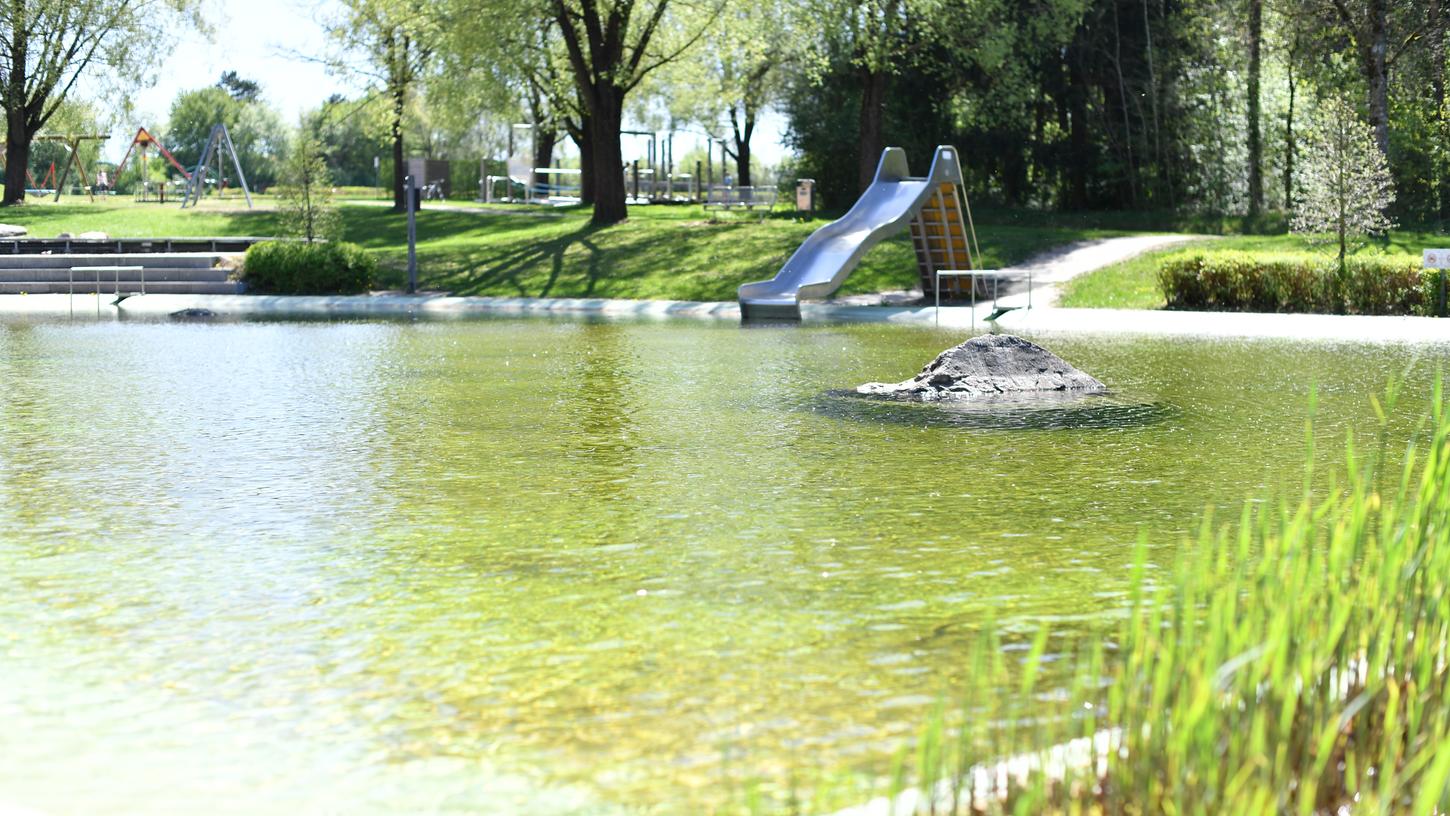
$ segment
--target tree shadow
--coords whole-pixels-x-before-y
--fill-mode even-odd
[[[563,272],[566,254],[577,245],[587,251],[585,286],[582,296],[592,296],[602,270],[604,253],[592,239],[603,227],[586,224],[567,233],[510,248],[484,259],[465,263],[458,272],[451,290],[452,294],[466,296],[494,292],[506,287],[525,297],[548,297],[553,294]],[[526,279],[537,277],[538,269],[547,266],[548,274],[542,285],[526,283]]]

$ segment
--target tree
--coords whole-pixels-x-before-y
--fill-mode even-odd
[[[236,71],[230,70],[223,73],[216,86],[228,92],[235,100],[245,102],[257,101],[260,95],[260,86],[257,82],[240,77]]]
[[[1263,156],[1261,126],[1261,85],[1262,65],[1261,52],[1263,41],[1263,0],[1248,0],[1249,8],[1248,32],[1249,42],[1247,89],[1248,159],[1248,213],[1251,218],[1259,215],[1263,205],[1264,194],[1263,177]]]
[[[1299,164],[1297,205],[1292,222],[1294,232],[1323,236],[1327,234],[1337,243],[1340,272],[1344,273],[1348,248],[1361,236],[1385,232],[1394,225],[1385,213],[1394,200],[1393,185],[1385,156],[1378,148],[1373,127],[1363,124],[1353,107],[1340,98],[1330,98],[1320,106],[1318,117],[1308,136],[1308,150],[1304,151]]]
[[[674,61],[698,41],[719,10],[719,6],[704,11],[705,19],[681,30],[680,20],[669,18],[670,0],[547,0],[561,35],[587,124],[594,199],[592,222],[596,227],[616,223],[627,217],[624,171],[620,139],[627,95],[651,72]]]
[[[14,0],[0,5],[0,90],[6,110],[6,161],[4,205],[23,203],[32,140],[47,124],[85,76],[90,83],[101,83],[107,78],[127,82],[139,80],[141,72],[151,66],[150,53],[164,46],[168,26],[179,19],[200,26],[196,0]]]
[[[793,39],[788,5],[780,0],[732,0],[707,31],[700,45],[700,59],[682,60],[671,67],[662,83],[672,116],[701,125],[713,140],[725,140],[727,154],[735,161],[737,184],[751,187],[752,138],[758,122],[766,107],[781,97],[788,63],[793,60],[788,48]]]
[[[336,238],[340,230],[340,219],[332,204],[330,176],[320,143],[304,126],[299,132],[297,140],[284,167],[280,211],[286,232],[309,243]]]
[[[327,27],[339,50],[330,62],[335,71],[364,77],[376,83],[376,91],[388,102],[389,130],[392,146],[394,212],[405,212],[405,119],[409,102],[432,62],[443,31],[447,27],[441,5],[420,0],[342,0],[343,16]]]
[[[387,148],[386,123],[379,122],[372,114],[372,107],[364,101],[354,101],[335,94],[327,99],[315,110],[303,115],[303,129],[317,140],[324,156],[333,182],[345,186],[375,186],[378,170],[373,163]]]
[[[218,86],[208,86],[194,90],[181,92],[172,103],[168,124],[164,132],[167,145],[180,161],[189,168],[196,164],[215,124],[225,124],[249,183],[259,189],[264,189],[277,181],[279,164],[287,152],[288,132],[279,114],[260,100],[240,101]]]

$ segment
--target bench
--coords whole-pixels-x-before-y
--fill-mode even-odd
[[[744,210],[753,212],[757,208],[761,209],[762,221],[774,207],[778,197],[778,191],[773,187],[735,186],[716,186],[709,189],[703,207],[707,211],[711,210],[728,211]]]

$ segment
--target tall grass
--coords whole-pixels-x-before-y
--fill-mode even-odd
[[[1397,472],[1385,466],[1388,419],[1399,396],[1392,388],[1375,406],[1382,426],[1367,455],[1351,436],[1328,498],[1312,499],[1312,439],[1302,496],[1277,503],[1246,503],[1236,524],[1221,525],[1210,518],[1155,581],[1144,545],[1138,551],[1127,612],[1111,633],[1088,638],[1066,651],[1076,666],[1061,689],[1040,684],[1049,635],[1043,628],[1021,659],[1009,661],[991,626],[969,658],[973,680],[958,716],[933,716],[916,742],[914,763],[902,763],[893,800],[876,802],[875,812],[990,813],[1443,813],[1450,804],[1450,655],[1450,418],[1438,383],[1428,413]]]

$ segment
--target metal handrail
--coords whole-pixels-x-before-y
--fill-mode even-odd
[[[114,292],[116,298],[111,305],[117,305],[123,300],[119,288],[119,276],[121,271],[140,271],[140,294],[145,296],[146,292],[145,266],[73,266],[69,268],[68,281],[68,304],[71,317],[74,313],[73,302],[75,278],[75,272],[95,272],[95,293],[97,300],[97,315],[100,315],[101,272],[114,272]]]
[[[971,278],[992,275],[993,288],[992,301],[997,302],[999,295],[999,281],[1004,276],[1021,276],[1024,271],[1010,272],[999,270],[979,269],[981,270],[936,270],[932,273],[935,293],[935,326],[940,326],[940,277],[966,277]],[[1030,266],[1024,272],[1028,282],[1027,297],[1027,308],[1032,309],[1033,270]],[[975,331],[976,286],[974,281],[971,286],[971,329]]]

